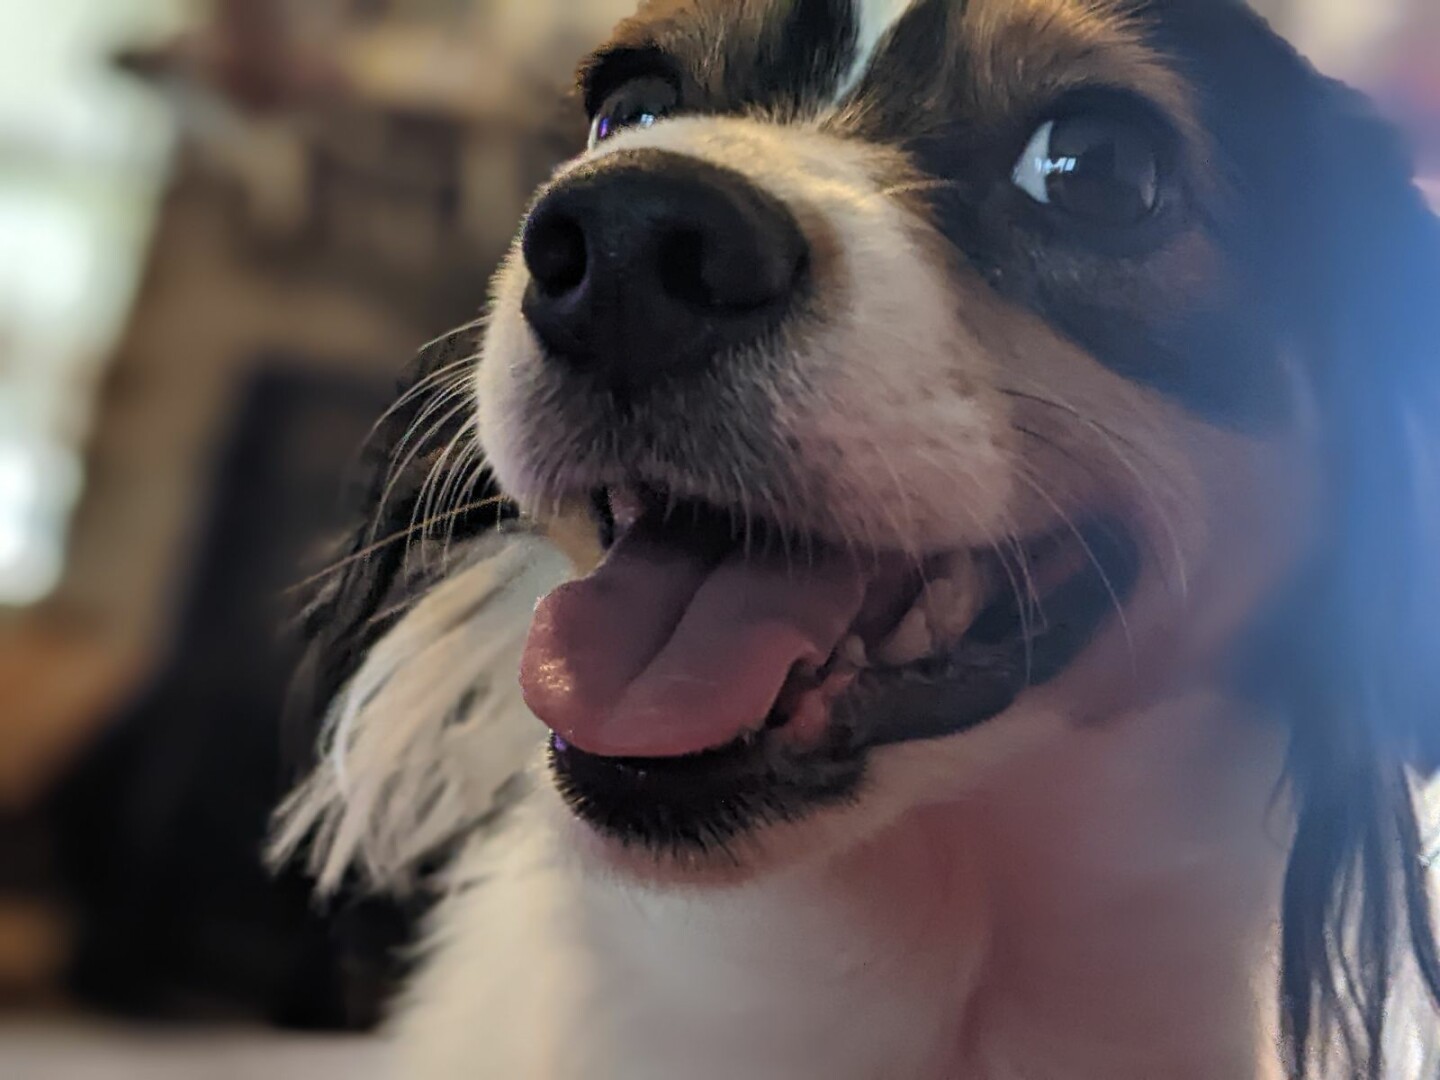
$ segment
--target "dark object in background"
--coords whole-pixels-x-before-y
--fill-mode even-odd
[[[169,657],[158,675],[61,787],[55,806],[64,881],[80,919],[81,940],[69,987],[89,1005],[148,1017],[238,1016],[295,1027],[357,1029],[374,1025],[401,971],[397,951],[410,937],[414,915],[397,904],[371,900],[317,910],[307,882],[295,875],[274,880],[263,867],[261,855],[271,812],[287,786],[278,722],[297,653],[279,630],[296,619],[292,585],[301,577],[307,554],[342,521],[338,479],[354,468],[356,450],[392,398],[389,387],[309,373],[273,360],[262,364],[244,395],[235,429],[214,476],[209,520]]]

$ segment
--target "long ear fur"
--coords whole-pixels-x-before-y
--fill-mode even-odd
[[[1293,719],[1292,772],[1300,819],[1286,887],[1283,1008],[1297,1076],[1319,1066],[1322,1045],[1340,1041],[1354,1077],[1382,1076],[1383,1031],[1399,1014],[1392,989],[1397,975],[1411,970],[1432,998],[1440,1002],[1440,972],[1413,785],[1440,760],[1440,528],[1440,228],[1412,181],[1412,169],[1393,131],[1378,120],[1360,95],[1307,71],[1284,221],[1292,260],[1294,318],[1312,368],[1322,419],[1324,481],[1329,498],[1322,524],[1320,554],[1301,591],[1305,598],[1291,621],[1289,711]],[[1409,1007],[1423,1009],[1427,1030],[1436,1026],[1431,1004],[1418,997]]]
[[[424,349],[407,376],[399,400],[377,427],[361,463],[357,522],[314,588],[301,622],[306,651],[294,680],[286,719],[295,759],[311,774],[279,810],[271,859],[278,864],[302,852],[323,893],[333,892],[352,869],[370,886],[403,893],[446,847],[499,808],[539,742],[539,727],[529,724],[513,677],[533,603],[564,574],[563,560],[547,542],[518,526],[514,507],[502,500],[464,448],[473,446],[471,389],[476,333],[466,327]],[[477,479],[472,491],[451,480],[463,468]]]
[[[392,628],[403,612],[449,569],[449,551],[517,516],[474,459],[470,381],[478,342],[478,328],[473,325],[458,329],[425,347],[405,372],[397,388],[397,400],[377,422],[358,459],[347,498],[354,504],[354,522],[328,553],[322,569],[302,587],[297,603],[301,615],[296,630],[305,647],[287,700],[286,737],[290,760],[301,771],[311,767],[317,739],[332,701],[357,670],[372,646]],[[464,485],[445,485],[446,475],[457,476],[468,464],[476,469]]]
[[[311,775],[279,811],[271,861],[282,862],[302,851],[323,892],[334,891],[349,870],[357,871],[367,886],[403,891],[505,800],[540,733],[514,695],[519,645],[537,598],[561,578],[563,561],[540,536],[514,527],[517,509],[502,497],[478,461],[472,381],[480,333],[475,324],[446,335],[423,350],[402,381],[398,402],[379,424],[360,465],[359,519],[306,601],[300,630],[307,644],[292,685],[286,720],[290,757]],[[554,102],[525,140],[524,169],[536,184],[559,162],[582,149],[586,124],[577,94],[558,92],[545,75],[529,91],[535,100]],[[604,5],[581,21],[609,22]],[[550,29],[572,31],[580,24],[562,17]],[[627,15],[631,0],[613,0],[610,6]],[[585,38],[601,35],[598,22]]]
[[[368,653],[362,665],[334,700],[322,740],[322,763],[280,809],[273,855],[282,862],[302,848],[322,894],[338,889],[351,867],[358,868],[368,886],[399,892],[411,890],[425,865],[504,808],[523,784],[523,773],[542,745],[539,728],[523,706],[517,676],[530,615],[538,599],[567,577],[567,560],[542,537],[514,528],[497,530],[473,542],[468,561],[414,606]]]

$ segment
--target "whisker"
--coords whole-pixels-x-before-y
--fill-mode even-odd
[[[466,323],[444,332],[424,344],[418,351],[422,354],[435,346],[442,344],[468,331],[475,330],[480,330],[484,328],[489,318],[488,314],[484,314]]]
[[[501,506],[509,501],[505,496],[493,496],[485,499],[459,506],[431,520],[414,524],[380,539],[285,588],[282,595],[290,595],[308,588],[347,568],[412,535],[417,528],[427,527],[436,521],[448,518],[453,519],[490,506]]]
[[[391,450],[392,455],[400,455],[423,424],[439,410],[452,402],[458,397],[468,397],[467,380],[456,378],[437,389],[432,398],[419,411]]]
[[[438,418],[389,471],[385,485],[374,512],[371,528],[372,537],[382,519],[386,508],[397,484],[425,445],[437,432],[469,406],[468,398],[456,404]],[[412,425],[412,432],[416,425]]]
[[[1155,464],[1154,459],[1130,439],[1070,405],[1054,399],[1001,386],[1000,392],[1009,396],[1054,409],[1075,420],[1101,437],[1109,451],[1133,479],[1140,493],[1152,508],[1169,544],[1177,595],[1182,604],[1189,599],[1189,574],[1182,544],[1172,516],[1157,493],[1151,480],[1121,448],[1126,447]],[[1069,460],[1088,468],[1094,467],[1080,461],[1078,457],[1034,432],[1017,426],[1015,430],[1049,444]]]
[[[456,522],[455,517],[446,517],[446,511],[458,502],[455,497],[459,492],[461,478],[469,474],[468,464],[475,456],[467,445],[462,450],[454,465],[449,470],[449,475],[435,501],[435,508],[426,519],[430,523],[420,530],[421,543],[434,539],[435,526],[444,525],[443,536],[440,540],[436,555],[442,568],[446,565],[453,545]]]
[[[413,428],[438,404],[447,401],[468,388],[468,373],[478,357],[468,356],[460,358],[429,373],[404,391],[380,416],[371,426],[366,436],[361,442],[361,447],[368,446],[377,436],[385,423],[416,398],[426,394],[433,394],[435,399],[425,405],[402,436],[398,446],[390,448],[392,456],[402,448],[405,440],[413,434]]]
[[[1028,686],[1033,680],[1033,624],[1030,620],[1026,598],[1022,591],[1021,575],[1011,563],[1002,544],[1008,544],[1016,548],[1018,564],[1026,566],[1023,547],[1014,535],[1008,533],[1001,540],[991,542],[988,546],[997,557],[1015,598],[1020,621],[1025,658],[1025,682]],[[1024,575],[1027,581],[1026,590],[1033,596],[1034,586],[1027,569]],[[1038,598],[1031,602],[1038,606]]]
[[[913,530],[905,527],[906,522],[914,523],[914,514],[908,493],[898,471],[879,443],[871,443],[871,450],[891,479],[893,492],[900,505],[900,518],[893,513],[889,502],[882,500],[880,504],[886,514],[898,540],[901,554],[923,573],[924,560],[913,538]]]
[[[458,382],[461,376],[478,361],[478,354],[459,358],[431,371],[407,388],[380,416],[371,429],[370,438],[374,435],[383,424],[413,399],[434,388],[435,384],[451,380]]]
[[[740,493],[739,510],[741,517],[742,559],[748,563],[752,557],[753,533],[754,522],[749,490],[738,464],[732,463],[732,475],[735,485],[735,490]]]
[[[466,505],[475,502],[475,491],[492,473],[488,462],[482,454],[476,454],[470,476],[456,492],[456,505]],[[448,551],[453,544],[456,525],[460,518],[456,515],[449,515],[446,525],[447,530],[443,548]]]
[[[1083,413],[1076,407],[1060,400],[1017,389],[1013,387],[997,386],[996,390],[1003,395],[1058,410],[1087,426],[1119,442],[1143,456],[1147,456],[1142,446],[1100,421]]]
[[[1012,518],[1008,521],[1005,542],[1013,552],[1016,567],[1021,579],[1029,605],[1029,609],[1041,628],[1048,627],[1048,618],[1044,612],[1043,599],[1036,581],[1030,556],[1020,530]]]
[[[448,470],[449,474],[441,486],[437,496],[438,507],[442,510],[454,504],[460,493],[461,487],[470,475],[472,463],[483,458],[477,439],[478,422],[468,425],[455,462]]]
[[[429,471],[417,499],[415,512],[428,518],[434,513],[436,505],[444,507],[444,492],[458,472],[450,467],[450,457],[461,444],[465,444],[465,453],[469,453],[473,444],[468,442],[468,437],[474,430],[477,423],[476,417],[472,414],[452,437]],[[422,541],[428,537],[428,533],[422,531]],[[437,477],[444,477],[444,481],[437,484]],[[465,462],[462,456],[461,465]]]
[[[875,196],[881,198],[892,197],[897,195],[928,192],[938,190],[952,190],[959,191],[963,190],[963,185],[956,181],[939,178],[931,178],[902,182],[883,188],[876,192]]]
[[[1074,520],[1034,477],[1029,474],[1023,463],[1016,460],[1016,475],[1034,494],[1048,505],[1077,540],[1087,559],[1097,572],[1120,624],[1125,637],[1132,668],[1132,674],[1138,677],[1138,656],[1128,618],[1114,583]]]

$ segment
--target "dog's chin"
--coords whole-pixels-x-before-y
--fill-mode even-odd
[[[763,725],[720,747],[669,757],[626,757],[590,752],[555,734],[548,748],[554,786],[583,829],[582,848],[612,871],[660,883],[730,884],[818,857],[866,831],[865,822],[890,802],[872,787],[880,759],[895,747],[961,740],[980,726],[999,725],[1028,689],[1052,682],[1079,660],[1103,624],[1115,615],[1138,575],[1137,547],[1128,532],[1111,519],[1096,519],[1077,528],[1067,542],[1079,561],[1050,560],[1051,567],[1070,566],[1036,596],[1021,588],[1005,588],[974,618],[962,638],[915,660],[867,663],[837,681],[807,673],[806,687],[842,685],[835,694],[785,691]],[[1053,548],[1055,538],[1041,538],[1038,549]]]

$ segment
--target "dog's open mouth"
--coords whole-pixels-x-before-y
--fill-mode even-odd
[[[715,831],[720,819],[740,827],[746,806],[763,805],[769,816],[794,816],[802,806],[851,794],[862,775],[865,752],[879,746],[959,733],[1005,712],[1026,687],[1045,682],[1067,667],[1129,590],[1136,571],[1134,544],[1112,521],[1098,519],[1058,529],[1027,543],[923,557],[850,551],[701,503],[671,501],[645,489],[596,493],[596,519],[609,554],[594,574],[556,590],[537,609],[521,677],[530,708],[553,729],[553,765],[572,804],[600,827],[631,839],[659,822],[672,843],[678,831]]]

